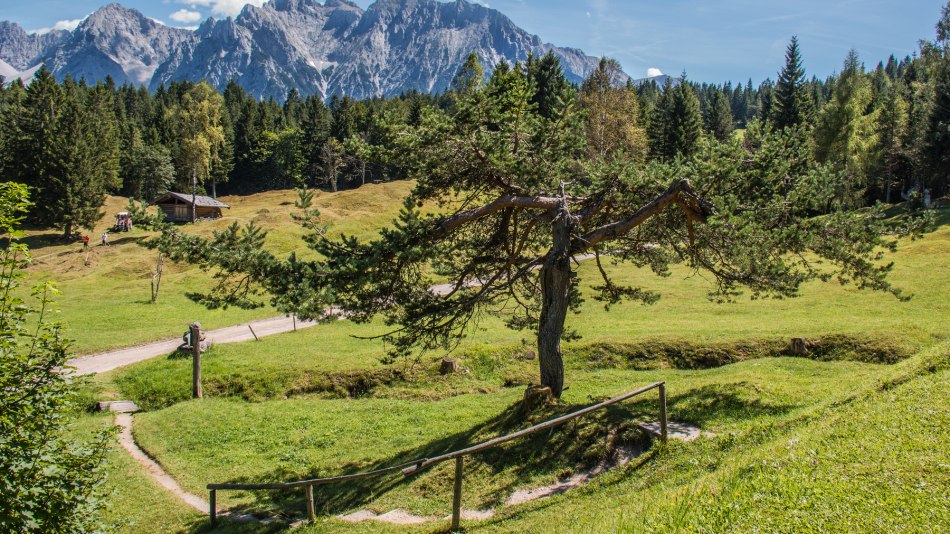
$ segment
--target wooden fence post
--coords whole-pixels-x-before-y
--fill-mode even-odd
[[[203,398],[201,383],[201,354],[200,323],[194,322],[189,325],[190,333],[190,340],[192,345],[193,357],[193,397],[199,399]]]
[[[667,416],[667,400],[665,382],[659,385],[660,419],[661,440],[666,444],[668,437],[668,431],[667,427],[668,423]]]
[[[209,497],[210,518],[211,526],[215,527],[217,522],[216,503],[216,490],[211,488]]]
[[[256,333],[252,327],[250,323],[249,322],[248,327],[252,334],[255,340],[255,341],[259,341],[259,338]]]
[[[455,474],[452,518],[452,530],[456,531],[460,529],[461,511],[461,506],[463,471],[463,456],[456,457]]]
[[[306,485],[306,490],[307,512],[309,522],[314,523],[316,519],[315,505],[313,494],[313,485]]]

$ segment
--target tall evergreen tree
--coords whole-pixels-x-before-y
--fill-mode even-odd
[[[869,175],[874,151],[877,144],[877,111],[873,106],[873,97],[870,83],[854,49],[846,58],[842,72],[837,81],[830,100],[818,117],[814,132],[815,156],[818,161],[832,164],[847,175],[846,189],[840,192],[839,200],[851,206],[862,204],[862,197],[869,185]]]
[[[565,76],[559,60],[552,52],[548,52],[539,61],[531,56],[526,63],[526,69],[533,87],[532,103],[536,104],[538,114],[543,117],[549,119],[560,116],[574,100],[576,91],[572,85]]]
[[[720,141],[726,141],[730,139],[735,129],[733,112],[729,100],[724,92],[720,91],[716,91],[706,117],[706,129]]]
[[[668,77],[661,96],[655,106],[648,131],[650,141],[651,157],[669,162],[679,156],[691,157],[699,149],[699,141],[702,135],[702,119],[699,102],[683,72],[682,81],[674,87]]]
[[[932,66],[932,102],[925,130],[926,136],[922,146],[925,156],[923,170],[927,178],[924,186],[931,189],[933,198],[950,192],[950,1],[942,8],[942,15],[936,26],[937,40],[924,51]]]
[[[786,50],[786,61],[783,70],[779,73],[779,77],[774,89],[774,94],[769,115],[773,128],[777,130],[781,130],[787,127],[799,125],[807,121],[811,111],[811,107],[805,86],[804,71],[797,36],[793,36]]]
[[[117,181],[119,161],[118,139],[111,102],[101,96],[109,91],[104,86],[101,91],[93,90],[87,97],[81,87],[67,78],[63,86],[64,91],[55,136],[56,144],[52,147],[56,157],[45,187],[45,194],[52,200],[42,208],[47,214],[49,224],[62,227],[65,237],[71,236],[75,228],[82,227],[91,229],[102,216],[101,210],[108,188]]]

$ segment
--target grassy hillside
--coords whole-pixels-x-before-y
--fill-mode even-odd
[[[356,325],[344,320],[251,343],[217,346],[203,357],[205,401],[189,400],[191,360],[161,357],[94,378],[89,395],[132,398],[147,410],[136,416],[135,437],[186,489],[202,495],[207,482],[284,480],[352,472],[432,455],[507,432],[660,379],[668,382],[671,418],[697,425],[716,436],[651,448],[631,464],[598,477],[586,487],[553,498],[513,507],[503,504],[512,491],[543,485],[607,458],[620,446],[647,446],[634,422],[656,418],[655,395],[621,406],[554,432],[479,455],[466,462],[465,508],[497,510],[493,519],[465,524],[474,530],[551,531],[570,524],[587,531],[754,530],[785,531],[950,528],[948,448],[950,353],[945,317],[950,316],[950,225],[945,224],[922,240],[904,242],[895,257],[894,283],[915,295],[911,302],[835,284],[809,283],[797,299],[716,304],[705,298],[710,282],[679,268],[664,280],[627,265],[609,266],[619,279],[658,290],[662,299],[654,306],[622,304],[607,311],[590,298],[569,322],[583,337],[566,345],[566,391],[562,405],[525,417],[518,407],[525,384],[537,379],[530,333],[512,332],[490,318],[453,353],[468,372],[447,377],[437,374],[438,353],[384,366],[381,342],[357,338],[384,332],[384,324]],[[409,527],[341,523],[332,517],[361,508],[382,512],[398,508],[420,515],[446,516],[451,505],[451,469],[444,465],[422,474],[319,489],[317,497],[323,519],[306,531],[440,531],[445,522]],[[118,450],[111,485],[117,505],[103,519],[111,531],[139,531],[156,520],[169,532],[202,529],[201,519],[160,492]],[[219,505],[278,519],[301,515],[302,491],[219,493]],[[366,191],[322,199],[356,212],[352,231],[372,233],[399,205],[393,198],[369,201]],[[791,335],[819,341],[810,358],[790,358],[785,352]],[[290,251],[294,240],[282,216],[274,221],[275,250]],[[228,525],[224,531],[272,531],[280,526]],[[596,281],[594,265],[579,266],[585,280]],[[133,505],[149,490],[150,509]],[[248,218],[261,200],[245,199]],[[267,199],[268,206],[291,200],[288,196]]]
[[[29,271],[32,281],[55,280],[64,294],[60,300],[61,316],[75,342],[74,350],[81,354],[181,335],[187,323],[198,319],[206,328],[215,328],[275,314],[271,309],[248,311],[234,309],[209,311],[184,297],[185,292],[208,288],[210,276],[191,266],[166,263],[160,296],[157,304],[150,303],[150,281],[158,253],[136,245],[148,234],[141,230],[125,233],[111,234],[111,247],[99,246],[101,232],[111,229],[114,213],[124,209],[128,199],[110,196],[104,208],[105,215],[91,235],[89,253],[84,253],[80,242],[64,243],[56,231],[30,231],[26,240],[31,247],[34,261]],[[232,207],[221,220],[181,226],[184,232],[208,235],[235,222],[243,225],[251,221],[269,231],[269,245],[274,253],[307,252],[301,241],[302,230],[289,218],[297,195],[292,191],[274,191],[245,197],[221,197]],[[399,211],[400,201],[412,185],[408,182],[393,182],[337,193],[318,193],[315,203],[332,225],[330,231],[364,235],[374,232]]]

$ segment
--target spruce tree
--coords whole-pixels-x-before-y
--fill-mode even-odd
[[[101,209],[104,203],[107,189],[116,183],[118,176],[119,157],[118,140],[112,103],[106,96],[109,92],[108,88],[101,86],[84,95],[84,90],[68,78],[63,85],[63,98],[60,104],[60,112],[54,137],[55,143],[52,148],[57,157],[52,164],[44,191],[50,200],[43,207],[48,223],[63,228],[64,237],[70,237],[76,228],[81,227],[91,229],[102,216]]]
[[[25,101],[26,117],[23,128],[24,142],[23,161],[16,167],[18,172],[6,178],[26,184],[32,189],[31,196],[35,206],[50,206],[56,201],[56,194],[50,191],[49,184],[55,179],[56,165],[60,158],[57,148],[61,144],[58,134],[63,105],[63,90],[49,71],[43,66],[37,72],[33,80],[27,88]],[[30,213],[30,217],[33,222],[51,226],[54,222],[51,210],[33,208]]]
[[[842,72],[836,83],[830,100],[818,117],[814,132],[815,157],[819,162],[832,164],[847,176],[844,190],[839,192],[837,200],[851,206],[859,205],[869,184],[873,153],[877,143],[877,117],[879,111],[872,107],[873,99],[871,84],[865,75],[856,52],[852,49],[846,58]]]
[[[668,117],[670,121],[668,147],[668,157],[682,156],[688,158],[695,154],[699,147],[699,142],[702,135],[702,119],[699,102],[690,85],[687,81],[685,73],[683,73],[681,82],[673,90],[672,107]]]
[[[811,106],[805,85],[804,70],[800,53],[797,36],[793,36],[786,50],[786,62],[775,85],[769,117],[775,130],[781,130],[787,127],[799,125],[807,121],[811,110]]]
[[[726,141],[730,139],[734,131],[734,123],[733,112],[729,101],[724,92],[716,91],[715,93],[707,115],[707,130],[720,141]]]
[[[537,111],[540,116],[549,119],[559,116],[574,100],[576,92],[573,85],[566,79],[559,60],[552,52],[548,52],[539,61],[529,56],[526,67],[529,78],[533,85],[534,91],[532,101],[537,107]]]
[[[668,76],[659,95],[654,102],[650,115],[647,131],[650,149],[650,155],[652,159],[666,160],[672,158],[672,149],[670,145],[670,136],[669,132],[671,121],[671,113],[673,105],[673,89],[671,80]]]

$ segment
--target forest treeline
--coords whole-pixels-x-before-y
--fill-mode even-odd
[[[372,181],[404,178],[387,136],[401,125],[417,126],[427,107],[448,114],[456,113],[457,95],[483,82],[483,68],[474,54],[460,69],[450,90],[437,96],[411,91],[394,98],[361,100],[335,96],[325,102],[314,96],[303,98],[293,89],[283,101],[255,99],[233,81],[220,93],[205,83],[175,82],[152,93],[142,87],[115,84],[109,79],[94,85],[67,78],[59,82],[45,68],[38,71],[31,84],[0,82],[0,177],[29,185],[35,202],[30,218],[34,224],[58,227],[68,236],[98,220],[105,194],[120,194],[147,201],[170,189],[218,196],[306,186],[335,190]],[[516,70],[531,83],[534,104],[541,116],[561,103],[572,103],[585,111],[585,142],[591,158],[622,158],[633,164],[695,157],[703,143],[750,143],[770,131],[792,131],[792,149],[847,176],[846,185],[828,204],[858,206],[945,195],[950,174],[950,34],[946,7],[934,41],[922,41],[919,53],[899,60],[892,56],[869,70],[853,50],[845,59],[840,72],[825,79],[807,76],[796,37],[791,40],[776,81],[716,85],[677,79],[636,85],[626,79],[616,61],[607,59],[579,86],[568,83],[554,55],[496,67],[495,72]]]

